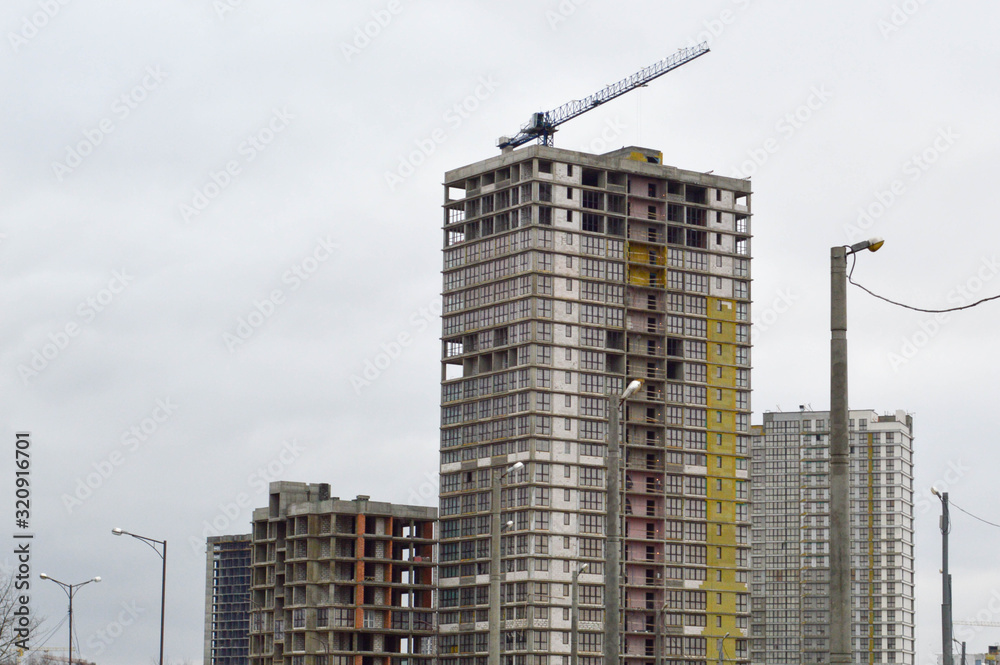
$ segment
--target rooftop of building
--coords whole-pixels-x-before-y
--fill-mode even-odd
[[[445,172],[445,182],[450,185],[481,173],[493,170],[534,158],[571,163],[579,166],[630,172],[635,174],[658,178],[672,178],[709,187],[725,189],[747,194],[751,193],[751,180],[723,176],[712,173],[687,170],[663,164],[663,153],[655,149],[637,146],[627,146],[602,154],[597,154],[540,145],[533,145],[507,152],[461,167]]]
[[[296,515],[311,514],[353,514],[376,515],[423,520],[436,520],[438,515],[437,508],[377,501],[372,501],[369,495],[357,495],[355,499],[343,500],[339,497],[330,495],[330,485],[325,483],[309,483],[285,481],[271,482],[269,488],[270,499],[269,506],[255,509],[253,517],[255,520]]]
[[[866,422],[866,427],[873,429],[899,429],[898,425],[912,433],[913,424],[912,415],[904,410],[898,410],[881,414],[872,409],[863,409],[859,410],[850,410],[848,416],[850,420]],[[763,423],[821,419],[828,420],[830,411],[822,411],[806,410],[804,406],[796,411],[764,411],[763,416]]]
[[[233,535],[210,536],[206,539],[209,546],[218,544],[241,543],[250,543],[252,539],[250,534],[231,534]]]

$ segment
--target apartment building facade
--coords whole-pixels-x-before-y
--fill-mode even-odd
[[[269,506],[253,511],[250,637],[250,665],[433,665],[436,647],[434,613],[434,556],[437,509],[377,502],[362,494],[352,501],[331,497],[329,485],[273,481],[270,486]]]
[[[754,664],[781,665],[828,662],[829,654],[829,618],[830,552],[829,413],[803,410],[795,412],[765,413],[763,425],[754,427],[751,466],[752,498],[751,657]],[[852,636],[853,662],[867,664],[914,663],[914,598],[912,417],[901,410],[883,416],[869,409],[849,413],[852,595]]]
[[[720,638],[727,662],[747,662],[749,537],[750,291],[750,183],[663,165],[659,151],[633,147],[598,155],[533,145],[451,171],[445,174],[442,372],[440,617],[442,662],[457,665],[487,665],[490,602],[500,604],[502,665],[569,665],[571,583],[578,572],[580,665],[597,665],[603,647],[606,513],[607,394],[620,395],[631,380],[642,379],[644,387],[622,406],[622,651],[625,665],[716,663]],[[502,478],[502,534],[491,532],[491,482],[517,461],[525,467]],[[488,597],[492,537],[500,537],[502,585],[499,599]]]
[[[215,536],[207,538],[204,659],[205,665],[248,665],[249,594],[250,580],[251,539],[249,534]]]

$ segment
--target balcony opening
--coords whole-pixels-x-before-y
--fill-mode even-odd
[[[685,196],[685,200],[692,203],[703,204],[707,204],[707,187],[692,185],[688,184],[686,188]]]

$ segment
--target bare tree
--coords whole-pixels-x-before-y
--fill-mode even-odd
[[[17,579],[12,573],[4,571],[0,575],[0,665],[16,663],[19,655],[20,648],[28,644],[42,620],[31,613],[26,606],[20,602],[22,596],[29,595],[23,590],[17,588]]]

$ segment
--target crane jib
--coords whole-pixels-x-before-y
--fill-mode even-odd
[[[521,128],[515,137],[501,137],[498,141],[498,148],[514,148],[535,139],[546,145],[551,145],[551,138],[557,126],[602,104],[645,84],[684,64],[710,51],[706,41],[696,46],[678,50],[675,54],[656,63],[583,99],[569,102],[551,111],[533,113],[529,123]]]

